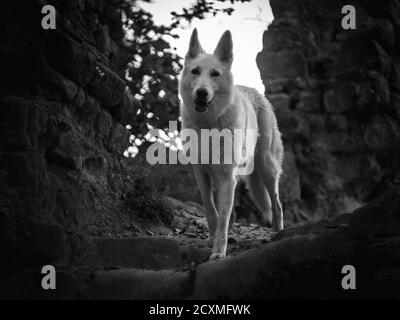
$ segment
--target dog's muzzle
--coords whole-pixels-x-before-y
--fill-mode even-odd
[[[195,110],[198,112],[202,113],[208,111],[209,106],[211,101],[209,103],[206,99],[202,99],[196,98],[194,102],[195,106]]]

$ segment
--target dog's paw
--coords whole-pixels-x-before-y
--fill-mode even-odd
[[[226,255],[222,253],[214,253],[210,255],[209,260],[209,261],[213,261],[225,259],[226,257]]]

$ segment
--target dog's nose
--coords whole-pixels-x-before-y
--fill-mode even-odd
[[[196,93],[198,98],[200,99],[204,99],[207,98],[208,94],[207,90],[202,88],[198,89],[197,89]]]

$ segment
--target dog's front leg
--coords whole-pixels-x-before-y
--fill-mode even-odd
[[[218,220],[212,252],[209,260],[214,260],[224,258],[226,254],[229,222],[234,200],[234,193],[236,185],[236,180],[232,177],[221,182],[218,192]]]
[[[197,166],[193,166],[194,173],[197,183],[199,187],[202,200],[205,211],[206,217],[208,224],[210,236],[209,241],[212,246],[215,238],[215,231],[217,226],[218,216],[217,209],[216,211],[214,200],[212,187],[210,177]]]

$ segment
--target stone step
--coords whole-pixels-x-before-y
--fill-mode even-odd
[[[99,239],[95,241],[97,249],[97,259],[100,265],[107,269],[111,269],[130,268],[152,270],[173,269],[189,266],[193,262],[196,264],[206,261],[210,254],[210,248],[206,247],[197,247],[187,244],[180,244],[179,240],[165,237],[136,237],[132,238],[117,238]]]
[[[97,273],[89,286],[83,290],[82,295],[84,299],[109,300],[138,300],[159,299],[164,300],[183,299],[187,297],[191,294],[193,281],[191,279],[191,273],[172,270],[162,270],[158,271],[150,270],[128,269],[120,269],[101,272]]]

